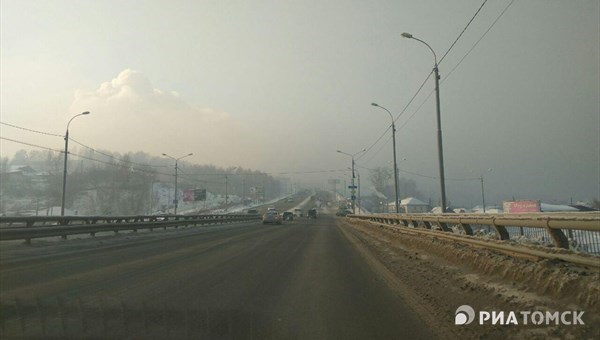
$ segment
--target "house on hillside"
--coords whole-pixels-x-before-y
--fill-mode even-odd
[[[401,213],[428,213],[431,209],[430,205],[416,198],[412,197],[404,198],[400,203],[400,209]]]
[[[35,176],[36,172],[32,167],[24,165],[12,165],[3,173],[2,174],[3,179],[7,180],[12,179],[21,179],[25,177],[31,176]]]

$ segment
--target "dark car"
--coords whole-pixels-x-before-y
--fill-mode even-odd
[[[315,208],[313,208],[309,210],[307,214],[307,218],[311,218],[316,219],[317,217],[317,209]]]
[[[353,214],[351,213],[353,212],[346,209],[342,209],[344,210],[339,210],[336,214],[336,216],[339,216],[344,217],[348,215],[349,214]]]
[[[276,211],[268,211],[268,212],[264,214],[262,220],[263,224],[272,223],[277,224],[281,224],[282,222],[281,215]]]
[[[287,212],[283,212],[282,217],[282,218],[284,221],[287,220],[292,221],[294,218],[294,214],[292,212],[286,211]]]

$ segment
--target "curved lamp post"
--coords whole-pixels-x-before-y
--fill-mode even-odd
[[[352,161],[352,177],[351,186],[352,186],[351,190],[352,210],[354,215],[356,213],[355,208],[356,195],[355,184],[354,179],[355,181],[355,162],[354,157],[359,154],[366,151],[366,149],[363,149],[353,154],[347,153],[340,150],[337,150],[338,153],[341,153],[351,157]]]
[[[394,172],[395,199],[395,207],[396,213],[400,213],[399,206],[400,202],[399,193],[399,188],[397,164],[396,151],[396,141],[395,134],[396,130],[393,116],[389,110],[382,106],[381,106],[376,103],[371,103],[372,106],[378,107],[386,111],[390,116],[392,123],[393,150]]]
[[[440,105],[439,80],[439,73],[437,57],[434,50],[431,47],[431,46],[422,40],[416,38],[411,34],[406,32],[401,34],[402,37],[415,40],[420,42],[427,46],[433,54],[434,58],[434,73],[435,79],[436,101],[437,113],[436,117],[437,121],[437,132],[438,154],[439,171],[440,181],[440,191],[441,199],[440,204],[442,208],[442,212],[445,212],[447,207],[446,202],[445,177],[444,172],[443,151],[442,134],[441,122]]]
[[[72,117],[69,121],[66,128],[66,133],[64,138],[65,140],[64,163],[63,172],[63,184],[62,193],[61,212],[61,216],[64,216],[65,206],[66,194],[67,172],[68,145],[69,137],[69,128],[71,121],[77,117],[90,114],[90,112],[86,111]]]
[[[194,153],[190,153],[186,155],[176,158],[166,154],[167,153],[163,153],[162,155],[172,159],[175,160],[175,191],[173,203],[174,203],[174,214],[177,214],[178,202],[177,189],[178,191],[178,180],[177,182],[178,176],[178,161],[183,158],[194,155],[192,154]]]

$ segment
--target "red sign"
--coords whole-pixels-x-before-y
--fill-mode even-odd
[[[192,189],[187,189],[185,190],[184,191],[184,196],[183,201],[186,202],[195,201],[195,197],[194,190]]]
[[[541,212],[541,202],[538,200],[526,200],[522,201],[503,201],[503,207],[504,213],[509,213],[507,214],[516,213]]]

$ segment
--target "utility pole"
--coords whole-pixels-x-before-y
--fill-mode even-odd
[[[177,214],[178,202],[178,161],[183,158],[194,155],[192,154],[194,153],[190,153],[186,155],[182,156],[178,158],[173,157],[164,153],[162,155],[172,159],[175,160],[175,190],[173,204],[174,202],[174,214]]]

